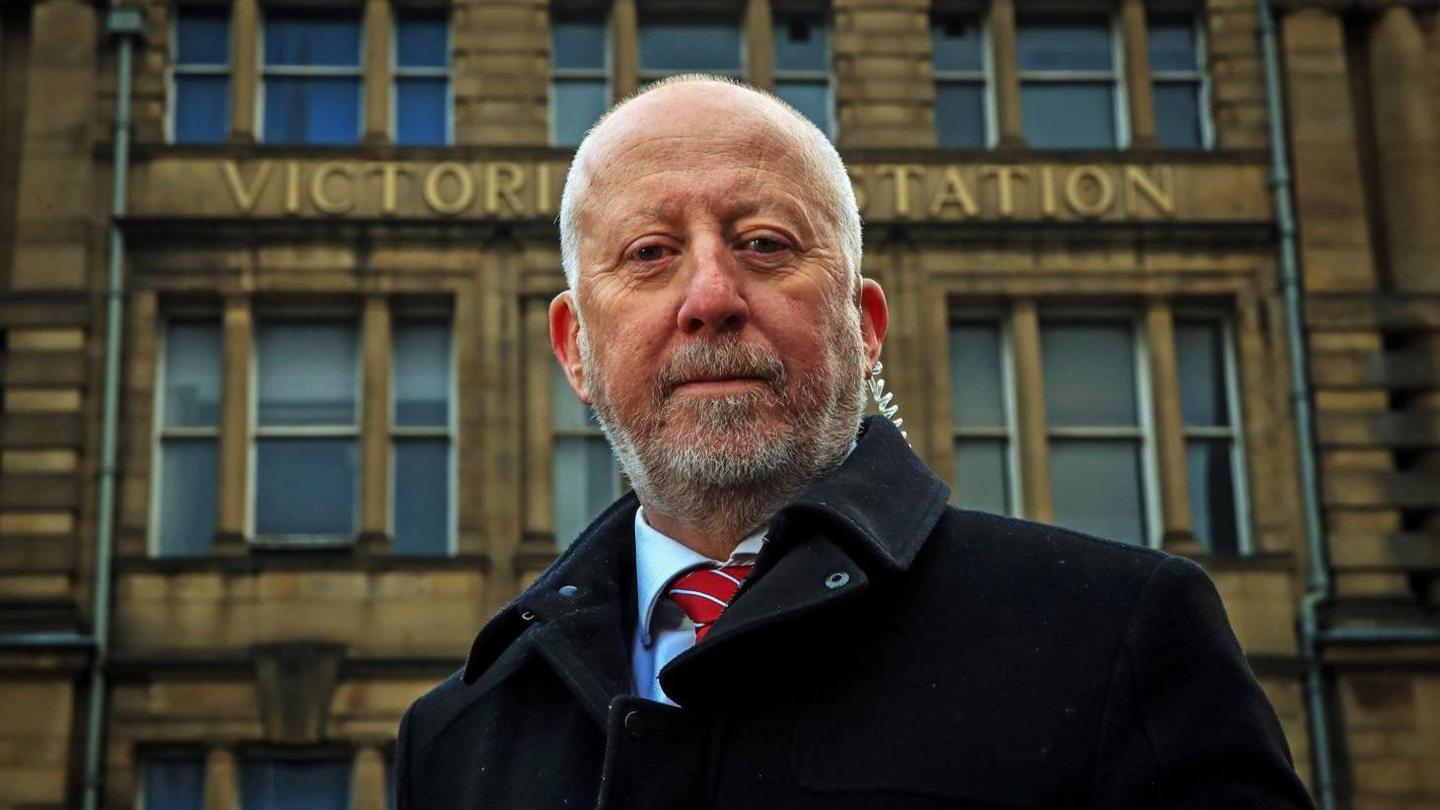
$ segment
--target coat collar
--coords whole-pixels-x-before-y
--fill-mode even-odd
[[[638,503],[632,492],[611,506],[533,583],[483,629],[472,646],[464,676],[465,683],[474,682],[522,635],[528,638],[602,723],[610,698],[629,691],[629,641],[634,622],[634,561],[633,522]],[[772,520],[770,536],[780,561],[775,566],[852,570],[858,586],[868,578],[907,570],[943,512],[950,491],[910,449],[896,427],[881,417],[865,419],[854,451],[837,469],[820,479],[787,504]],[[784,614],[786,607],[807,611],[830,598],[829,594],[792,593],[780,604],[764,599]],[[746,616],[737,603],[731,632],[742,633]],[[852,588],[833,593],[838,598],[858,590]],[[718,636],[724,628],[719,623],[711,635]]]

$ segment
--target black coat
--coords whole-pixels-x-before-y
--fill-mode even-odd
[[[947,507],[948,491],[884,420],[871,419],[849,459],[777,514],[753,574],[701,644],[679,655],[661,674],[662,686],[682,709],[634,697],[628,656],[634,622],[633,495],[613,504],[538,580],[479,633],[465,668],[411,705],[400,725],[396,780],[401,810],[584,808],[844,808],[1072,808],[1139,809],[1309,808],[1273,710],[1252,676],[1209,577],[1191,561],[1043,525]]]

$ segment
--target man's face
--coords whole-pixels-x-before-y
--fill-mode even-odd
[[[826,210],[796,142],[774,126],[728,109],[699,105],[677,124],[674,110],[641,110],[601,153],[580,213],[580,270],[576,293],[584,324],[573,336],[581,361],[573,378],[582,397],[593,403],[626,462],[641,465],[640,477],[681,477],[701,485],[733,487],[764,483],[798,465],[814,466],[814,455],[844,451],[860,411],[863,373],[878,342],[871,316],[856,307],[857,295],[845,265],[836,228],[821,212]],[[877,287],[866,294],[884,304]]]

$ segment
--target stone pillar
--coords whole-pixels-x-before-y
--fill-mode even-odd
[[[1375,146],[1389,281],[1395,291],[1440,293],[1440,160],[1436,153],[1434,107],[1437,101],[1430,85],[1424,38],[1411,7],[1393,4],[1378,14],[1369,32],[1370,80],[1374,119]]]
[[[258,138],[256,117],[259,79],[258,52],[259,10],[258,0],[235,0],[231,9],[231,130],[230,139],[232,143],[255,143]]]
[[[351,810],[383,810],[387,807],[386,792],[390,787],[386,785],[384,756],[378,746],[364,745],[355,750],[352,765],[351,794]]]
[[[1048,450],[1047,418],[1043,392],[1043,370],[1041,358],[1041,341],[1037,305],[1033,299],[1024,299],[1016,303],[1011,316],[1011,326],[1016,378],[1017,419],[1022,498],[1025,519],[1041,522],[1053,522],[1052,484]]]
[[[248,473],[250,402],[250,374],[253,327],[249,298],[242,295],[231,295],[224,303],[223,326],[223,363],[219,445],[216,552],[243,553],[245,549],[246,509],[249,488]]]
[[[746,72],[748,81],[754,86],[769,90],[773,89],[775,64],[773,34],[773,18],[770,0],[748,0],[745,11]]]
[[[364,139],[365,143],[380,144],[391,141],[391,70],[393,59],[391,50],[392,34],[392,14],[389,0],[366,0],[365,6]]]
[[[361,513],[360,542],[365,549],[379,551],[388,547],[389,531],[389,491],[391,400],[391,321],[386,299],[378,294],[366,297],[363,316],[363,383],[364,395],[361,430]]]
[[[995,88],[995,98],[999,147],[1024,147],[1017,44],[1016,17],[1013,0],[993,0],[989,7],[988,24],[991,41]]]
[[[1148,345],[1157,456],[1158,460],[1163,532],[1162,541],[1165,550],[1175,553],[1193,553],[1201,550],[1192,533],[1183,422],[1172,314],[1168,302],[1159,299],[1148,302],[1146,313],[1146,341]]]
[[[1123,0],[1122,9],[1123,33],[1128,114],[1130,125],[1130,145],[1136,147],[1154,147],[1157,143],[1152,81],[1148,53],[1146,12],[1143,0]]]
[[[216,747],[208,750],[206,755],[204,789],[203,810],[239,810],[240,806],[236,758],[233,750],[225,747]]]
[[[612,66],[612,91],[616,102],[634,92],[638,86],[638,15],[635,0],[615,0],[611,8]]]
[[[552,471],[554,444],[552,420],[552,397],[570,395],[569,391],[551,391],[556,362],[550,350],[548,326],[548,300],[534,296],[523,301],[523,330],[525,403],[522,411],[524,415],[525,518],[524,531],[525,536],[554,535],[554,500]]]

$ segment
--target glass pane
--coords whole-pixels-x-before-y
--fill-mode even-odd
[[[818,16],[776,15],[773,36],[775,55],[775,70],[780,71],[812,71],[829,72],[829,33],[825,18]]]
[[[830,90],[828,81],[777,81],[775,83],[775,94],[788,103],[818,127],[827,137],[831,137],[830,118]]]
[[[606,439],[598,437],[557,437],[555,441],[554,475],[555,511],[555,524],[557,543],[563,551],[584,528],[620,495],[619,477],[614,459]]]
[[[1068,440],[1050,441],[1054,514],[1056,524],[1100,537],[1141,545],[1146,543],[1139,447],[1134,441]]]
[[[210,438],[184,439],[169,438],[163,441],[161,451],[159,526],[157,553],[166,557],[208,555],[216,530],[217,485],[216,440]]]
[[[349,762],[342,760],[308,759],[285,760],[277,759],[251,759],[243,762],[241,770],[241,810],[347,810],[350,806],[350,773]]]
[[[357,331],[353,323],[319,323],[261,322],[257,333],[258,391],[258,423],[263,426],[352,426],[356,424],[358,376]]]
[[[1149,16],[1146,35],[1151,71],[1196,71],[1198,67],[1195,22],[1190,15],[1156,15]]]
[[[1199,98],[1201,85],[1197,82],[1156,82],[1154,86],[1154,97],[1157,137],[1161,145],[1166,147],[1195,149],[1203,147]]]
[[[167,427],[218,427],[223,346],[223,339],[220,324],[214,321],[172,321],[166,325],[163,415]]]
[[[444,438],[407,439],[394,441],[394,528],[393,551],[398,554],[425,555],[446,555],[449,551],[450,455],[449,440]]]
[[[176,25],[176,65],[228,65],[230,44],[229,27],[229,11],[227,7],[183,7],[179,9]]]
[[[735,17],[687,14],[683,16],[644,15],[640,23],[639,37],[640,67],[646,71],[679,72],[700,71],[737,71],[741,68],[739,22]]]
[[[1124,323],[1053,323],[1042,325],[1042,359],[1047,416],[1050,426],[1134,426],[1138,424],[1133,334],[1129,325]]]
[[[1001,439],[989,440],[966,439],[955,442],[956,472],[956,502],[960,507],[1002,514],[1009,513],[1009,491],[1007,442]]]
[[[271,77],[264,81],[264,141],[275,144],[302,144],[341,145],[357,143],[359,135],[359,113],[361,82],[359,77]]]
[[[1113,66],[1112,46],[1109,19],[1102,14],[1081,14],[1077,15],[1021,15],[1017,23],[1017,42],[1020,71],[1109,71]]]
[[[1227,439],[1191,439],[1186,443],[1186,456],[1192,526],[1192,530],[1204,549],[1211,554],[1234,555],[1239,554],[1239,541],[1234,477],[1232,467],[1231,442]]]
[[[256,532],[261,535],[350,535],[354,533],[358,462],[357,440],[350,438],[282,438],[256,440]]]
[[[563,69],[593,69],[602,70],[606,68],[606,35],[604,21],[598,17],[573,17],[556,15],[552,20],[551,26],[553,67]]]
[[[266,66],[344,66],[359,67],[361,63],[361,24],[358,14],[339,8],[322,11],[272,9],[267,11],[264,29],[264,57]]]
[[[223,75],[182,75],[175,75],[174,139],[176,143],[221,143],[226,140],[229,128],[228,114],[229,106],[228,77]]]
[[[557,431],[598,430],[598,425],[590,408],[582,403],[573,392],[558,362],[552,364],[551,414],[553,428]]]
[[[1117,144],[1113,85],[1107,82],[1076,82],[1054,83],[1027,82],[1022,84],[1021,100],[1024,137],[1029,145],[1035,148],[1114,148]]]
[[[145,810],[202,810],[204,803],[204,764],[201,756],[153,758],[147,761],[144,766],[142,806]]]
[[[936,96],[935,119],[938,145],[944,148],[984,148],[987,142],[985,100],[985,88],[982,82],[961,82],[943,81],[936,84]]]
[[[445,145],[448,140],[446,117],[448,109],[448,79],[437,77],[433,78],[401,78],[396,81],[396,142],[401,145]]]
[[[1212,321],[1177,321],[1175,328],[1175,336],[1183,421],[1186,426],[1228,426],[1231,422],[1228,410],[1223,332],[1219,323]]]
[[[449,424],[450,358],[451,337],[448,325],[441,323],[401,323],[395,328],[393,357],[395,409],[394,420],[397,426],[445,426]]]
[[[998,323],[969,323],[951,324],[949,346],[951,369],[952,422],[957,426],[972,427],[1002,427],[1007,425],[1003,392],[1001,332]]]
[[[608,105],[608,91],[604,80],[555,80],[552,89],[552,112],[554,123],[554,142],[560,146],[577,146],[591,127],[606,112]]]
[[[931,17],[932,52],[933,66],[936,71],[980,71],[984,69],[984,54],[983,32],[979,16],[975,14],[938,14]]]
[[[397,15],[397,26],[395,35],[396,63],[398,67],[426,67],[443,68],[448,65],[448,27],[446,15],[442,12],[408,10]]]

